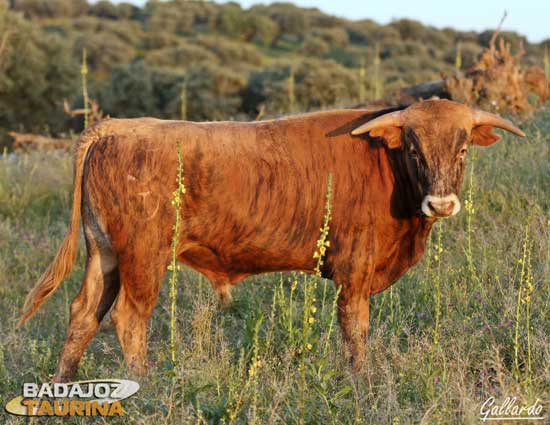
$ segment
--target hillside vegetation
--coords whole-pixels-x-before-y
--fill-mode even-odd
[[[378,97],[394,89],[439,78],[441,73],[450,74],[458,67],[468,69],[488,44],[492,33],[461,32],[450,29],[439,30],[411,20],[400,20],[382,26],[370,20],[352,21],[327,15],[316,9],[304,9],[288,3],[277,3],[243,10],[238,4],[182,1],[150,1],[142,8],[126,3],[115,5],[106,0],[91,4],[84,0],[12,0],[0,0],[0,41],[4,46],[0,52],[0,127],[4,135],[11,130],[57,135],[70,129],[82,130],[82,119],[70,118],[63,110],[64,98],[74,108],[83,106],[80,69],[84,48],[87,53],[89,96],[97,100],[105,113],[118,117],[153,116],[163,118],[186,118],[193,120],[253,119],[260,113],[270,115],[353,104]],[[543,64],[544,50],[550,43],[531,44],[520,34],[502,33],[517,52],[522,42],[526,50],[525,64]],[[289,77],[294,81],[292,94],[289,89]]]

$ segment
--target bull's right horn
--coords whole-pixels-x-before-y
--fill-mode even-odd
[[[513,123],[497,115],[488,112],[477,110],[473,110],[472,112],[474,124],[474,127],[485,125],[503,129],[521,137],[525,137],[525,133],[514,125]]]

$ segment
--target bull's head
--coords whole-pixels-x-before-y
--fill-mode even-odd
[[[509,121],[490,113],[474,110],[465,105],[445,100],[430,100],[414,104],[403,110],[384,114],[360,126],[352,131],[352,135],[359,135],[367,133],[372,137],[381,137],[389,149],[402,149],[410,178],[417,183],[422,201],[420,210],[428,217],[446,217],[456,214],[460,209],[460,201],[458,197],[464,173],[466,157],[469,145],[489,146],[498,141],[501,137],[493,133],[493,128],[501,128],[524,138],[524,133]]]

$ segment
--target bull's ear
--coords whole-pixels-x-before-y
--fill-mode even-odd
[[[485,146],[483,147],[489,146],[495,143],[501,139],[501,137],[493,132],[494,128],[489,125],[483,125],[476,127],[472,130],[471,141],[472,139],[472,144],[480,146]]]
[[[391,149],[398,148],[402,146],[402,129],[399,127],[387,127],[383,128],[375,129],[369,132],[371,137],[379,137],[383,139],[387,146]]]
[[[403,111],[394,111],[396,112],[387,113],[365,123],[352,131],[351,134],[355,136],[367,133],[369,133],[371,137],[378,137],[383,138],[389,148],[396,148],[401,146],[401,139],[403,120]]]

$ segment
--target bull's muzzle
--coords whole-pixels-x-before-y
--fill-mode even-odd
[[[455,193],[443,197],[428,195],[423,199],[421,210],[424,214],[429,217],[443,218],[455,215],[460,211],[461,205],[460,201]]]

